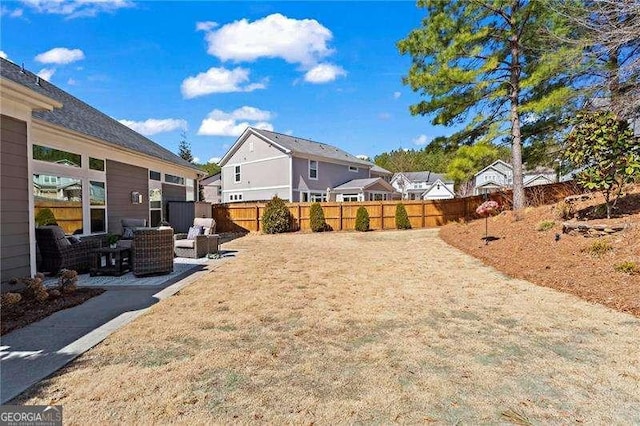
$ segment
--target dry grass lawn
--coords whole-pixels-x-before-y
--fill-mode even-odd
[[[297,234],[271,236],[251,235],[224,245],[240,250],[239,256],[169,299],[154,306],[150,312],[118,332],[58,374],[13,402],[64,404],[66,420],[71,424],[120,423],[253,423],[490,423],[545,424],[549,423],[640,424],[640,319],[556,291],[506,277],[439,240],[437,230],[357,233]]]

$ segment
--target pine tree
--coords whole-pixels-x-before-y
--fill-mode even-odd
[[[186,132],[182,131],[181,134],[181,139],[179,143],[178,150],[179,150],[178,155],[183,159],[193,164],[194,158],[191,151],[191,144],[187,141],[187,137]]]
[[[574,94],[566,70],[575,57],[575,49],[560,44],[553,53],[540,50],[539,35],[549,30],[561,34],[571,30],[565,18],[545,7],[542,2],[533,0],[490,0],[466,1],[419,0],[418,5],[428,9],[421,28],[416,29],[398,43],[399,52],[412,56],[412,65],[403,82],[427,98],[409,108],[412,115],[431,115],[433,125],[454,126],[471,117],[466,127],[449,138],[469,145],[477,141],[492,142],[505,139],[511,143],[513,171],[513,201],[515,210],[524,207],[522,152],[524,141],[535,132],[552,132],[563,119],[563,107],[573,99]]]

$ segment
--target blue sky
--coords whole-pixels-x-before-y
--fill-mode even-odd
[[[420,98],[400,81],[410,66],[410,59],[399,55],[395,43],[419,25],[424,13],[411,2],[133,2],[126,0],[104,1],[30,1],[2,1],[0,54],[36,73],[98,109],[130,126],[174,152],[184,128],[194,156],[202,162],[224,155],[246,123],[336,145],[354,154],[372,156],[396,148],[420,148],[434,137],[452,133],[450,129],[432,126],[427,117],[412,117],[407,108]]]

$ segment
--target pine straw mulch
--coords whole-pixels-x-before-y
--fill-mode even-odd
[[[603,199],[601,195],[576,203],[574,217],[570,220],[588,224],[624,224],[628,226],[624,231],[597,238],[575,235],[563,234],[562,224],[565,220],[558,217],[557,210],[558,204],[527,208],[516,217],[513,211],[507,211],[488,219],[488,233],[491,238],[487,245],[483,239],[485,235],[485,218],[466,223],[454,223],[443,226],[439,235],[446,242],[494,267],[507,275],[527,280],[536,284],[576,295],[588,301],[602,304],[613,309],[640,317],[640,273],[627,273],[616,270],[616,266],[626,261],[640,269],[640,185],[636,185],[627,195],[619,200],[614,218],[606,219],[603,215]],[[554,221],[553,227],[547,230],[537,230],[543,221]],[[592,254],[594,246],[612,247],[600,254]]]

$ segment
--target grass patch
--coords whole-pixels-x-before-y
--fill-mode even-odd
[[[614,265],[614,269],[615,271],[625,273],[631,275],[640,274],[640,267],[636,262],[632,261],[627,261]]]
[[[153,348],[143,352],[135,359],[135,363],[143,367],[151,368],[163,366],[172,362],[189,358],[189,354],[185,350],[177,348]]]
[[[609,241],[602,239],[596,239],[593,243],[586,247],[581,249],[581,252],[587,253],[593,256],[601,256],[613,249],[613,247]]]
[[[539,222],[536,228],[538,232],[539,231],[541,232],[543,231],[547,231],[551,229],[555,226],[555,221],[551,220],[544,220],[540,222]]]

